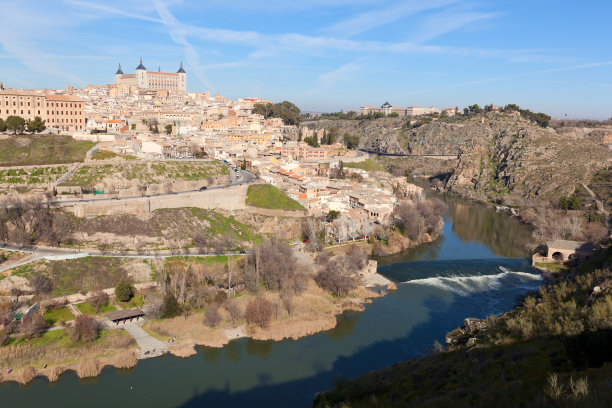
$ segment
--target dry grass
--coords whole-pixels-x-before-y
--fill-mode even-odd
[[[185,345],[181,345],[174,347],[170,348],[169,351],[171,354],[175,356],[184,358],[189,357],[196,354],[197,353],[195,349],[194,345],[184,344]]]
[[[114,356],[112,366],[123,369],[135,367],[137,363],[137,359],[134,352],[130,351],[123,351],[118,354]]]
[[[97,359],[86,359],[81,361],[78,365],[76,372],[79,378],[96,377],[101,371],[102,367]]]
[[[0,360],[3,366],[10,367],[16,370],[25,367],[39,367],[45,364],[51,365],[55,365],[74,362],[76,360],[92,359],[98,357],[113,354],[118,350],[133,346],[135,343],[132,337],[124,331],[112,331],[107,333],[101,338],[94,342],[82,343],[74,343],[65,336],[59,336],[46,343],[37,344],[35,340],[28,344],[23,344],[0,347]]]
[[[46,375],[50,382],[54,382],[58,380],[61,375],[65,370],[62,366],[54,366],[47,370]]]
[[[26,384],[33,380],[36,376],[37,374],[35,369],[31,367],[28,367],[21,371],[21,372],[17,373],[17,381],[22,384]]]

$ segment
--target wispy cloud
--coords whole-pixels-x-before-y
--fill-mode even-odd
[[[107,4],[102,4],[78,0],[64,0],[66,3],[90,9],[109,14],[122,16],[135,19],[158,23],[162,23],[162,20],[139,13],[127,11],[124,6],[123,8],[113,7]]]
[[[422,43],[431,40],[458,29],[472,24],[478,21],[483,21],[492,19],[499,16],[499,13],[489,12],[478,12],[452,9],[436,13],[424,19],[422,23],[417,25],[416,32],[412,40],[418,43]]]
[[[317,87],[310,91],[309,94],[314,94],[327,89],[333,88],[337,83],[347,81],[354,79],[354,74],[362,68],[354,62],[349,62],[330,72],[325,73],[318,76],[316,80]]]
[[[375,11],[368,11],[338,22],[322,30],[323,32],[342,37],[350,37],[355,35],[384,25],[423,11],[435,9],[444,6],[457,2],[459,0],[434,0],[425,2],[421,0],[403,0],[395,3],[388,7]]]
[[[194,46],[188,41],[186,33],[183,26],[169,10],[164,2],[160,0],[154,0],[153,3],[161,19],[162,24],[168,28],[170,36],[175,43],[182,46],[186,57],[187,65],[204,85],[211,89],[212,87],[199,63],[199,56]]]

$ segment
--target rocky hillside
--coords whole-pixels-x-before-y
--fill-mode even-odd
[[[408,122],[405,118],[385,118],[374,120],[346,120],[307,122],[306,126],[317,129],[338,127],[340,136],[346,133],[360,135],[360,147],[384,153],[439,154],[458,154],[458,159],[450,174],[439,175],[443,188],[480,201],[494,201],[507,204],[521,204],[524,199],[540,199],[557,202],[560,196],[568,196],[581,183],[588,184],[595,172],[612,165],[612,150],[607,147],[611,131],[606,128],[542,128],[532,122],[512,114],[487,113],[468,117],[463,116],[435,119],[429,123],[423,123],[431,119]]]

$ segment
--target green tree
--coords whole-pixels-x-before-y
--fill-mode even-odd
[[[303,135],[302,130],[300,127],[298,134],[298,142],[302,141]],[[0,130],[1,132],[1,128]]]
[[[162,318],[170,318],[178,316],[182,313],[182,309],[176,298],[172,292],[168,291],[165,296],[162,307]]]
[[[167,134],[171,134],[172,132],[173,127],[172,124],[167,124],[165,127],[165,131]]]
[[[359,137],[358,135],[354,135],[347,133],[345,133],[343,137],[343,142],[347,149],[357,149],[359,144]]]
[[[136,125],[137,124],[133,123],[131,125],[131,130],[135,130],[136,129]]]
[[[313,137],[306,137],[305,139],[304,137],[304,142],[305,142],[312,147],[318,147],[320,146],[317,140]]]
[[[243,162],[241,164],[241,170],[246,170],[246,159],[243,159]]]
[[[0,132],[4,132],[6,129],[6,125],[4,121],[0,117]]]
[[[13,134],[21,133],[24,131],[26,123],[24,119],[22,117],[16,116],[9,116],[6,120],[6,128],[8,131],[12,131],[15,133]]]
[[[32,133],[39,133],[45,130],[46,129],[45,122],[38,116],[37,116],[32,120],[27,122],[26,127],[27,125],[27,130]]]
[[[128,302],[134,295],[134,289],[132,285],[127,282],[122,278],[115,288],[115,294],[117,299],[122,302]]]
[[[266,119],[271,118],[281,118],[285,125],[299,125],[301,110],[294,104],[288,101],[284,101],[276,104],[267,103],[269,104],[255,104],[251,113],[260,114]]]
[[[327,215],[326,217],[326,221],[329,222],[330,222],[340,217],[340,212],[335,210],[330,210]]]

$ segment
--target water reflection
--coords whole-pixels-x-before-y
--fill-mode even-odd
[[[272,350],[274,342],[272,341],[267,341],[255,340],[249,339],[247,342],[245,347],[247,354],[267,358]]]
[[[334,328],[327,332],[328,336],[332,339],[337,341],[353,333],[357,322],[359,318],[359,312],[348,311],[343,314],[344,315],[337,316],[337,324]]]
[[[526,245],[531,242],[531,230],[516,219],[504,214],[497,213],[494,209],[478,204],[466,202],[455,198],[447,198],[446,201],[449,206],[450,216],[453,221],[452,232],[464,242],[476,242],[485,244],[495,256],[514,258],[528,256]]]

